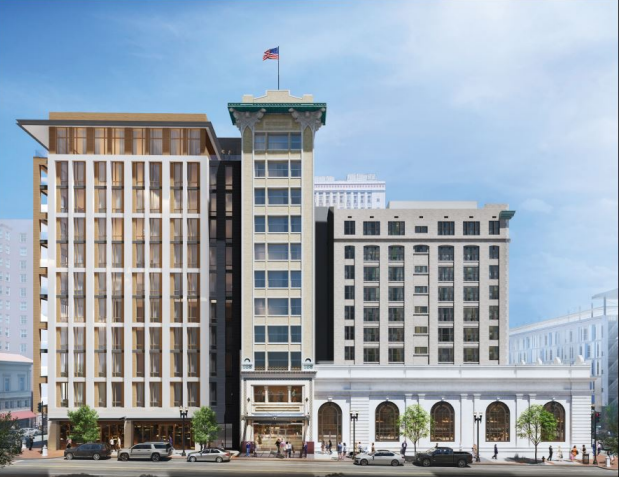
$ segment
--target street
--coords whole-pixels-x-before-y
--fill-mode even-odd
[[[338,477],[379,475],[388,476],[412,475],[419,476],[480,476],[478,475],[509,477],[514,476],[555,476],[610,475],[608,470],[577,465],[541,465],[534,467],[530,465],[503,465],[480,464],[462,469],[445,467],[439,468],[424,468],[407,464],[401,467],[378,467],[374,466],[362,467],[356,466],[350,462],[335,462],[311,460],[271,460],[235,459],[228,463],[191,463],[178,459],[157,463],[148,461],[121,462],[114,459],[103,461],[67,461],[60,458],[48,459],[17,460],[15,464],[0,470],[0,476],[21,476],[88,477],[103,476],[152,477],[172,477],[244,475],[268,476],[279,475],[293,475],[299,477]]]

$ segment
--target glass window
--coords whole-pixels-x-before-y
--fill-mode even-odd
[[[286,133],[270,133],[267,137],[268,150],[280,150],[284,151],[289,149],[289,135]]]
[[[510,442],[510,412],[508,407],[502,402],[494,402],[489,405],[486,410],[486,442]]]
[[[266,284],[265,277],[265,271],[256,271],[255,270],[254,275],[255,288],[265,288]]]
[[[294,243],[290,244],[290,260],[301,260],[302,256],[301,255],[301,244],[299,243]]]
[[[345,252],[345,259],[354,259],[355,257],[355,247],[353,246],[345,246],[344,250]]]
[[[364,359],[364,363],[378,363],[380,358],[379,353],[379,348],[364,348],[364,352],[363,355]]]
[[[301,166],[301,162],[299,161],[291,161],[290,164],[290,177],[301,177],[302,171]]]
[[[477,348],[464,348],[463,353],[463,361],[466,363],[478,363],[479,361],[479,349]]]
[[[430,437],[431,441],[440,442],[453,442],[455,439],[455,428],[454,409],[449,403],[443,402],[433,405],[431,412],[431,428]]]
[[[453,287],[439,287],[438,290],[438,301],[445,301],[450,302],[454,300],[454,294]]]
[[[258,316],[262,316],[265,315],[266,311],[266,307],[265,300],[264,298],[258,298],[254,299],[254,314]]]
[[[263,216],[255,216],[254,218],[255,226],[254,224],[254,229],[255,233],[263,233],[266,231],[265,228],[265,217]]]
[[[285,178],[289,176],[288,169],[288,161],[269,161],[268,166],[268,176],[271,178]]]
[[[381,442],[399,442],[400,438],[399,411],[396,405],[390,402],[383,402],[376,408],[375,419],[375,440]]]
[[[380,259],[380,250],[379,246],[375,246],[371,245],[373,246],[364,246],[364,261],[379,261]]]
[[[470,281],[474,282],[478,282],[479,280],[479,268],[477,267],[469,267],[465,266],[463,270],[463,277],[465,282]]]
[[[439,221],[438,224],[438,235],[454,235],[455,233],[455,223],[452,221]]]
[[[500,221],[489,221],[489,235],[500,235]]]
[[[388,235],[405,235],[405,222],[401,221],[392,221],[388,222]]]
[[[379,267],[370,267],[366,266],[365,268],[364,266],[364,281],[379,281]]]
[[[301,288],[302,284],[302,282],[301,271],[291,271],[290,274],[290,284],[291,288]]]
[[[291,343],[301,343],[302,339],[301,326],[291,326],[290,329],[290,339]]]
[[[464,287],[463,288],[463,300],[466,302],[475,302],[479,301],[479,288],[477,287],[470,287],[466,286]]]
[[[268,298],[268,315],[275,316],[281,316],[288,315],[288,299],[284,298]]]
[[[346,305],[345,308],[345,319],[348,320],[354,320],[355,318],[355,307],[352,305]]]
[[[290,218],[290,222],[291,232],[294,233],[301,233],[301,227],[302,229],[301,222],[301,216],[291,216]]]
[[[499,299],[499,286],[494,285],[490,285],[492,286],[489,286],[489,299]]]
[[[373,236],[380,235],[380,222],[376,221],[364,221],[363,224],[363,235],[369,236]]]
[[[270,188],[268,191],[268,201],[269,205],[285,205],[289,204],[289,193],[288,189],[274,189]]]
[[[255,205],[265,205],[265,189],[263,188],[256,188],[254,191],[254,201]]]
[[[293,150],[300,150],[302,141],[301,140],[301,134],[299,133],[291,133],[290,136],[290,149]]]
[[[464,321],[467,322],[478,322],[479,320],[479,308],[475,307],[465,307],[463,310],[464,317]]]
[[[268,339],[269,343],[288,343],[288,326],[268,326]]]
[[[439,342],[444,342],[448,343],[454,341],[454,329],[450,327],[446,328],[438,328],[438,332]]]
[[[288,352],[268,352],[268,370],[288,370],[289,365],[288,362]],[[272,388],[270,386],[269,390]]]
[[[499,266],[497,265],[490,265],[489,268],[489,278],[492,279],[499,279]]]
[[[255,133],[254,138],[254,149],[258,151],[264,151],[266,148],[266,134],[264,133]]]
[[[271,233],[287,233],[289,224],[288,220],[288,216],[268,216],[268,231]]]
[[[290,301],[290,306],[291,312],[289,313],[293,316],[300,316],[301,314],[301,298],[291,298]]]
[[[452,246],[439,246],[438,253],[439,257],[439,261],[454,261],[454,247]]]
[[[489,258],[492,259],[499,259],[499,246],[490,246],[489,249]]]
[[[265,176],[265,170],[266,172],[265,166],[265,162],[263,161],[255,161],[254,166],[255,177],[260,178],[266,177]]]
[[[465,246],[464,249],[464,261],[479,261],[479,247],[477,246]]]
[[[438,353],[438,359],[439,363],[453,363],[454,361],[454,352],[453,348],[439,348]]]
[[[380,318],[380,308],[378,307],[364,307],[363,311],[364,313],[363,314],[364,322],[378,322]]]
[[[415,226],[415,233],[428,233],[428,227],[426,226]]]
[[[263,243],[259,243],[254,245],[254,256],[255,260],[265,260],[266,256],[265,249],[265,244]],[[214,263],[211,264],[214,265]]]
[[[293,205],[300,205],[302,200],[301,189],[297,188],[294,188],[290,189],[290,203]]]
[[[388,290],[388,297],[389,301],[394,302],[399,302],[404,301],[404,288],[402,287],[389,287]]]
[[[353,221],[345,221],[344,224],[344,235],[355,235],[355,222]]]
[[[388,318],[390,322],[403,322],[404,320],[404,308],[400,307],[390,307],[388,311]]]
[[[479,329],[477,328],[464,328],[463,333],[463,341],[466,342],[479,342]]]
[[[480,235],[480,222],[476,221],[466,221],[464,222],[463,223],[463,234],[466,235]]]
[[[269,288],[288,288],[288,271],[268,271],[268,282]],[[258,271],[254,273],[259,273]]]
[[[152,155],[161,155],[163,152],[163,129],[150,129],[150,136],[149,153]]]

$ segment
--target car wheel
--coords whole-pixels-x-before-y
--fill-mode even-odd
[[[463,468],[466,467],[467,464],[465,460],[461,459],[462,460],[458,460],[457,465],[459,468]]]
[[[197,460],[195,456],[190,456],[188,460],[190,462],[196,462]]]
[[[155,462],[156,462],[160,460],[160,455],[157,453],[153,454],[152,453],[151,460]]]
[[[94,454],[93,455],[93,459],[96,460],[100,460],[100,454],[96,453]]]
[[[364,459],[363,458],[360,462],[361,465],[364,466],[368,465],[368,460]]]
[[[391,466],[398,466],[400,465],[398,460],[395,460],[395,459],[391,461]]]
[[[220,457],[217,457],[216,460],[217,463],[222,463],[223,461],[224,460]]]
[[[74,456],[73,457],[73,453],[67,453],[66,458],[68,460],[72,460]]]
[[[120,459],[121,461],[125,461],[125,462],[129,460],[129,455],[125,453],[123,453],[122,455],[121,453]]]
[[[430,459],[425,459],[422,461],[422,465],[425,467],[429,467],[431,466],[431,462]]]

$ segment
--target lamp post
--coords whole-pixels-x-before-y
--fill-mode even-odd
[[[352,422],[353,426],[353,460],[357,450],[356,435],[356,422],[358,418],[359,413],[355,411],[350,411],[350,418]]]
[[[479,451],[480,442],[479,431],[479,427],[482,420],[482,413],[480,412],[475,412],[474,415],[474,420],[477,426],[477,447],[476,451],[475,462],[480,462]]]
[[[181,406],[179,410],[182,423],[182,456],[186,456],[185,447],[185,418],[186,420],[188,414],[188,410]]]

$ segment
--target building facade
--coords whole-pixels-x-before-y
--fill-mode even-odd
[[[117,438],[126,444],[158,437],[172,438],[176,446],[182,446],[179,408],[193,409],[213,403],[213,381],[209,361],[209,254],[209,159],[220,160],[220,148],[206,115],[51,113],[48,120],[22,120],[19,125],[50,151],[48,157],[34,159],[34,243],[42,247],[34,262],[36,294],[41,297],[35,305],[35,326],[40,334],[35,361],[35,401],[47,394],[50,449],[64,446],[69,430],[66,411],[86,404],[97,409],[101,419],[102,439]],[[190,425],[186,423],[187,444],[191,444]]]
[[[180,421],[179,408],[192,414],[200,405],[214,408],[227,446],[236,447],[252,440],[260,450],[271,450],[279,437],[299,448],[306,441],[311,455],[323,440],[355,440],[398,450],[402,439],[395,425],[405,407],[416,402],[432,413],[436,425],[421,446],[437,442],[465,449],[472,447],[472,412],[485,412],[483,451],[500,442],[504,451],[528,455],[534,448],[516,437],[515,419],[529,403],[542,403],[558,418],[562,431],[555,441],[561,445],[588,444],[590,389],[589,365],[579,358],[572,365],[508,365],[509,283],[509,222],[515,213],[500,203],[479,208],[475,202],[393,202],[385,209],[315,207],[314,148],[317,131],[325,124],[327,107],[309,95],[294,97],[287,91],[268,91],[263,97],[244,96],[240,103],[228,103],[229,114],[241,137],[218,139],[206,115],[51,113],[48,120],[19,120],[18,124],[50,152],[33,160],[33,224],[34,402],[47,396],[50,449],[63,448],[70,429],[66,411],[88,404],[99,412],[102,441],[117,437],[124,444],[171,437],[176,447],[194,445],[189,422]],[[351,430],[350,412],[358,416]]]
[[[31,409],[32,405],[32,360],[22,355],[0,352],[0,377],[1,381],[0,402],[0,416],[10,412],[13,419],[17,419],[19,427],[32,427],[35,416]]]
[[[241,355],[242,360],[241,395],[243,422],[243,441],[259,439],[264,446],[273,445],[278,435],[292,442],[298,449],[308,435],[314,372],[314,211],[313,198],[314,142],[316,132],[326,121],[326,104],[314,102],[312,96],[294,97],[286,91],[269,91],[262,97],[244,96],[242,102],[228,104],[232,121],[240,130],[242,142],[242,194],[244,198],[242,214],[242,322]]]
[[[514,213],[504,205],[488,205],[480,209],[475,202],[433,203],[392,203],[389,208],[381,210],[335,210],[333,214],[334,365],[392,364],[421,365],[451,364],[456,365],[503,365],[508,363],[508,321],[509,221]]]
[[[33,305],[32,259],[33,255],[32,220],[13,219],[9,220],[2,219],[0,223],[0,352],[11,353],[16,353],[29,358],[33,357]]]
[[[386,207],[386,185],[385,181],[378,180],[375,174],[348,174],[346,180],[337,180],[332,176],[317,176],[314,180],[314,203],[316,207],[330,207],[346,209],[381,209]]]
[[[593,301],[602,300],[601,305],[582,311],[510,329],[510,364],[524,363],[529,364],[538,362],[546,364],[561,363],[573,364],[581,355],[590,366],[591,375],[595,380],[592,384],[592,403],[598,410],[617,400],[617,289],[592,296]]]

